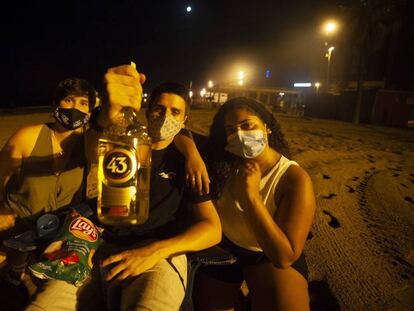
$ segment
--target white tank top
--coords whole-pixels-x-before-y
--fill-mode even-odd
[[[229,190],[234,178],[234,172],[227,181],[220,198],[216,203],[216,208],[220,218],[223,232],[227,238],[237,245],[246,249],[253,251],[261,252],[262,251],[255,237],[253,232],[244,218],[243,213],[244,213],[237,201],[237,194],[232,195]],[[291,161],[282,155],[277,164],[270,170],[268,174],[262,177],[260,183],[260,193],[264,203],[269,212],[273,216],[275,213],[277,208],[274,200],[276,187],[279,181],[288,168],[292,165],[299,165],[295,161]]]

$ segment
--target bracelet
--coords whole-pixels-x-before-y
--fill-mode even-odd
[[[97,119],[103,107],[99,106],[97,107],[96,107],[92,110],[91,115],[89,121],[89,127],[98,132],[103,133],[104,128],[98,124]]]

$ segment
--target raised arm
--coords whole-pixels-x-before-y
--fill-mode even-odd
[[[144,74],[138,72],[133,62],[129,65],[124,65],[108,69],[104,79],[107,97],[106,99],[102,101],[102,106],[93,112],[90,123],[90,128],[85,136],[85,141],[86,153],[88,160],[92,163],[97,163],[98,160],[97,149],[98,140],[102,134],[103,128],[112,124],[115,122],[120,112],[126,107],[130,107],[137,112],[141,109],[142,90],[142,86],[146,78]]]

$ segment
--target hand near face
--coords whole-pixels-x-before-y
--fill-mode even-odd
[[[245,161],[241,165],[237,174],[236,175],[234,186],[233,193],[237,193],[241,198],[240,202],[243,202],[252,196],[260,196],[260,186],[261,174],[260,167],[257,162],[253,161]]]
[[[106,281],[115,281],[120,282],[125,280],[128,278],[134,277],[139,275],[155,266],[162,258],[160,257],[158,252],[153,249],[155,248],[149,245],[139,248],[127,250],[115,255],[109,257],[102,261],[101,267],[105,267],[109,265],[114,264],[112,268],[109,271],[106,276]]]
[[[117,116],[124,107],[130,107],[137,112],[140,110],[142,97],[142,85],[145,81],[146,78],[144,74],[138,72],[133,62],[131,65],[124,65],[108,69],[105,75],[106,90],[108,97],[108,101],[104,101],[102,108],[103,120],[101,120],[102,125],[107,125],[112,123],[116,120]]]

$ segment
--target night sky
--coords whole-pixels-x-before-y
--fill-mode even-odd
[[[319,28],[325,19],[339,16],[337,3],[333,0],[248,1],[224,0],[186,1],[177,0],[159,1],[113,0],[61,0],[57,1],[14,1],[9,3],[10,8],[2,11],[5,34],[4,47],[1,52],[4,74],[2,106],[48,105],[51,92],[59,80],[71,76],[83,77],[93,83],[98,90],[102,90],[102,77],[108,67],[135,61],[139,70],[147,74],[146,91],[150,91],[158,82],[173,80],[188,84],[192,81],[195,88],[205,86],[209,79],[224,83],[234,78],[240,68],[246,71],[247,79],[270,86],[290,86],[296,81],[315,81],[324,77],[326,60],[323,56],[323,39]],[[265,69],[270,69],[271,77],[264,82]],[[192,5],[192,11],[187,14],[186,5]]]

